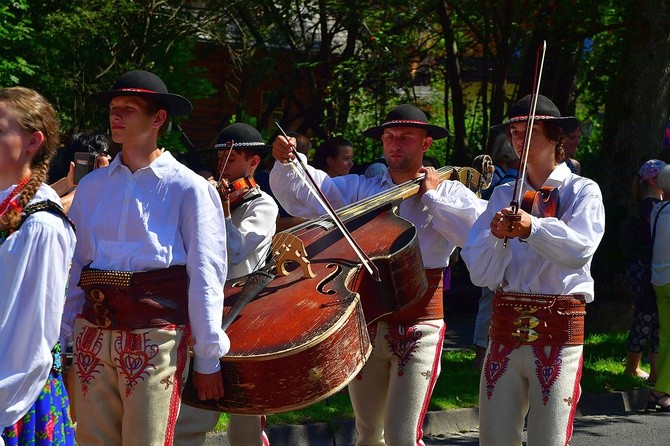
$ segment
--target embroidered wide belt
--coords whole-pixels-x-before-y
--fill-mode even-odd
[[[585,300],[583,295],[551,295],[496,292],[493,301],[493,309],[491,319],[490,336],[492,340],[507,346],[516,348],[522,345],[582,345],[584,337]]]
[[[428,288],[424,295],[416,302],[407,308],[390,314],[381,318],[381,320],[389,322],[400,322],[426,320],[443,319],[444,314],[443,309],[443,269],[425,269],[428,282]]]
[[[188,278],[185,265],[177,265],[164,269],[146,272],[113,271],[93,269],[86,267],[82,270],[79,285],[84,291],[86,300],[81,315],[89,322],[102,328],[127,330],[160,327],[173,324],[183,325],[188,323]]]

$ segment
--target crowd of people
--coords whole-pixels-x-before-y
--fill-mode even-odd
[[[526,416],[529,445],[566,445],[570,439],[580,388],[586,304],[595,299],[590,264],[605,230],[603,199],[597,183],[579,175],[580,164],[573,158],[581,130],[576,117],[563,116],[548,97],[524,97],[510,108],[506,121],[492,128],[491,149],[495,164],[494,182],[481,196],[457,180],[440,180],[435,160],[425,155],[434,140],[448,137],[447,129],[430,123],[422,110],[407,103],[393,108],[381,123],[362,133],[382,145],[382,155],[361,174],[351,174],[354,147],[338,136],[317,147],[311,165],[307,163],[310,141],[299,133],[276,137],[270,145],[248,124],[233,123],[222,130],[211,152],[216,154],[215,166],[188,168],[157,143],[172,117],[189,114],[193,106],[185,97],[169,92],[160,77],[140,69],[121,75],[110,89],[90,97],[109,113],[110,138],[121,150],[113,159],[108,157],[104,138],[79,135],[69,145],[85,139],[85,147],[70,150],[94,152],[97,169],[74,181],[74,163],[60,166],[67,176],[47,187],[47,175],[59,141],[58,125],[52,106],[34,90],[17,87],[0,89],[0,257],[3,263],[0,284],[9,296],[0,302],[0,344],[4,348],[0,370],[0,445],[31,444],[86,445],[201,445],[218,420],[219,413],[181,405],[182,388],[192,367],[194,385],[200,400],[218,399],[226,393],[220,362],[232,345],[221,325],[226,280],[244,277],[264,266],[275,233],[323,214],[324,208],[295,166],[298,157],[334,209],[341,208],[415,179],[420,185],[418,192],[397,204],[397,214],[415,226],[428,289],[404,297],[410,303],[366,325],[372,352],[347,388],[355,414],[358,445],[421,445],[423,420],[439,373],[445,327],[443,305],[444,276],[459,248],[474,284],[483,288],[474,341],[480,368],[480,445],[521,444]],[[655,159],[644,164],[638,177],[645,194],[639,208],[641,231],[648,230],[645,249],[629,256],[626,273],[636,298],[626,371],[641,376],[640,353],[649,338],[654,360],[649,408],[670,412],[670,348],[657,340],[670,338],[670,253],[668,247],[670,209],[662,199],[670,195],[670,167]],[[264,415],[230,415],[227,438],[231,445],[268,445]],[[71,345],[73,362],[65,365],[60,353]],[[514,204],[517,185],[523,202]]]

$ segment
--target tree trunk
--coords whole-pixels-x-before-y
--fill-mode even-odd
[[[472,161],[472,157],[469,152],[466,133],[464,96],[461,81],[460,67],[457,54],[457,48],[452,24],[450,14],[448,10],[446,0],[442,0],[438,2],[438,14],[442,28],[443,37],[445,42],[446,64],[446,68],[449,88],[451,92],[451,101],[453,113],[454,131],[455,154],[453,162],[457,165],[462,165],[469,166]],[[448,121],[448,95],[445,93],[445,117],[447,123]]]
[[[667,121],[670,98],[670,1],[642,0],[633,4],[628,12],[627,35],[624,42],[620,68],[616,76],[614,85],[607,99],[603,133],[603,141],[599,173],[594,175],[603,192],[607,217],[607,231],[594,260],[593,266],[596,285],[605,297],[615,292],[607,288],[608,278],[623,271],[623,263],[618,237],[621,222],[626,218],[630,195],[630,184],[643,162],[656,156],[660,148],[664,129]]]

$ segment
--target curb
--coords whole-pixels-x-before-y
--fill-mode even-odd
[[[267,427],[265,431],[270,441],[270,446],[351,446],[355,444],[355,426],[353,420],[345,420],[337,423],[314,423],[302,425],[292,425],[272,427]],[[605,393],[586,393],[581,395],[576,416],[607,415],[623,415],[627,413],[640,411],[645,408],[649,391],[648,387],[630,390]],[[478,408],[467,408],[451,410],[427,412],[424,422],[424,432],[427,437],[447,438],[452,435],[478,429]],[[229,446],[225,432],[208,433],[204,446]]]

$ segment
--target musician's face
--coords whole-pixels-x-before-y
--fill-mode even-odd
[[[237,180],[246,176],[253,176],[256,167],[260,161],[260,157],[256,155],[251,155],[234,149],[231,151],[226,150],[218,152],[219,159],[218,172],[225,179],[230,182]]]
[[[399,170],[418,170],[422,165],[423,154],[432,143],[432,138],[428,136],[424,129],[412,127],[392,127],[384,130],[381,138],[384,149],[384,155],[390,169]]]
[[[528,156],[528,163],[530,164],[532,159],[538,159],[540,153],[549,154],[553,157],[555,150],[556,142],[552,142],[546,135],[544,124],[542,121],[535,121],[533,127],[531,137],[531,144]],[[517,154],[520,156],[523,148],[527,125],[526,121],[515,122],[510,124],[510,133],[513,146]]]

